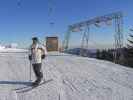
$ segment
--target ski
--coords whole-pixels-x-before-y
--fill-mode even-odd
[[[23,89],[18,89],[17,88],[16,93],[23,93],[31,91],[31,90],[41,86],[41,85],[46,84],[54,80],[52,79],[45,81],[36,86],[32,86],[31,84],[31,86],[23,87]]]
[[[29,86],[25,86],[20,88],[12,89],[15,91],[19,90],[23,90],[23,89],[31,87],[31,85]]]
[[[20,90],[31,87],[32,85],[31,86],[32,82],[30,82],[30,85],[26,85],[26,86],[14,89],[13,90],[15,91]]]

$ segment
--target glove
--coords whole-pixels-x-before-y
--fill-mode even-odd
[[[44,53],[41,57],[43,60],[45,57]]]
[[[29,60],[32,60],[32,56],[30,54],[29,56]]]

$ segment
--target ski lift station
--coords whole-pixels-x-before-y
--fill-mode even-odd
[[[56,36],[52,36],[54,37],[46,37],[46,43],[47,51],[58,51],[58,37]]]

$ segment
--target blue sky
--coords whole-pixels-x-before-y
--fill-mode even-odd
[[[64,36],[64,34],[67,30],[67,26],[74,23],[90,19],[94,17],[118,11],[123,11],[124,15],[124,27],[125,41],[127,37],[128,30],[133,27],[133,19],[132,21],[133,15],[133,8],[132,3],[133,5],[133,0],[0,0],[0,42],[5,43],[17,42],[21,47],[28,46],[31,42],[31,40],[30,40],[32,36],[37,36],[42,40],[47,36],[51,36],[55,35],[59,36],[61,42],[63,40]],[[91,40],[97,43],[112,43],[113,39],[114,27],[112,26],[107,27],[103,25],[100,29],[93,27],[91,29],[90,41]],[[76,45],[80,44],[80,33],[73,33],[72,36],[70,43]],[[53,8],[53,9],[49,16],[49,10],[48,10],[49,6]],[[54,22],[54,25],[50,25],[51,22]],[[18,7],[18,3],[20,3],[19,5]]]

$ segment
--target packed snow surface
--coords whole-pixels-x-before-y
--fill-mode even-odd
[[[17,53],[28,52],[28,50],[24,49],[12,48],[8,48],[0,47],[0,53]]]
[[[30,63],[28,60],[28,54],[24,53],[0,53],[0,100],[133,100],[133,69],[132,69],[105,61],[82,57],[60,53],[55,52],[51,52],[50,54],[49,52],[46,58],[43,62],[42,70],[44,75],[45,80],[53,79],[54,80],[50,82],[25,93],[17,93],[17,92],[13,90],[17,88],[25,87],[28,82],[29,82],[30,74]],[[32,71],[32,81],[36,80],[35,79],[34,73]]]

